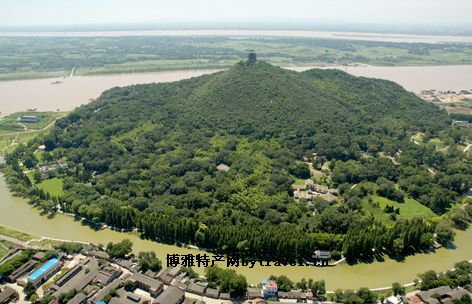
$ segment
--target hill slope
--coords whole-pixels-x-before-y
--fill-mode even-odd
[[[392,155],[400,149],[415,152],[417,164],[410,160],[407,178],[413,175],[412,170],[423,170],[421,153],[426,154],[408,140],[410,135],[419,131],[432,133],[448,127],[449,119],[446,113],[433,105],[425,102],[391,82],[354,77],[339,71],[315,70],[299,73],[278,68],[262,62],[254,63],[240,62],[227,71],[173,83],[139,85],[108,90],[98,100],[79,108],[56,124],[53,132],[43,139],[52,159],[67,159],[71,164],[64,174],[66,195],[61,202],[62,208],[94,221],[128,229],[138,226],[146,237],[167,241],[179,241],[217,248],[226,252],[250,252],[263,255],[277,253],[277,257],[308,256],[313,248],[341,249],[341,236],[364,219],[354,205],[347,204],[335,207],[319,206],[318,215],[313,216],[315,207],[293,201],[290,186],[296,178],[306,178],[307,168],[296,161],[313,152],[330,160],[357,162],[354,172],[347,173],[345,178],[374,181],[381,177],[399,181],[402,169],[377,155],[381,152]],[[231,168],[226,172],[219,172],[216,166],[223,163]],[[339,169],[351,164],[339,163]],[[366,161],[362,155],[371,155]]]

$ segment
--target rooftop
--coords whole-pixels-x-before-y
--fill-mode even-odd
[[[48,261],[35,271],[28,277],[28,280],[33,281],[35,280],[48,271],[58,263],[59,263],[59,260],[56,258],[54,258]]]

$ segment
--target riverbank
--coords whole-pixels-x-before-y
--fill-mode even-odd
[[[210,70],[192,70],[149,73],[140,73],[92,76],[76,76],[62,80],[62,84],[52,85],[50,79],[21,80],[0,82],[0,99],[6,101],[0,105],[0,114],[6,114],[23,111],[30,108],[36,108],[40,111],[69,111],[81,105],[86,104],[99,97],[102,92],[113,87],[150,83],[172,82],[217,72],[222,70],[208,69]],[[353,75],[367,77],[384,79],[397,82],[408,90],[418,93],[424,90],[432,89],[445,91],[450,90],[460,91],[466,89],[472,89],[472,80],[465,75],[472,75],[472,65],[454,66],[420,66],[384,67],[365,65],[355,66],[324,66],[320,68],[337,68]],[[314,68],[314,66],[287,67],[292,70],[302,71]]]
[[[308,266],[266,267],[257,266],[253,268],[244,267],[234,268],[237,272],[246,276],[249,283],[257,283],[271,275],[286,275],[294,281],[299,281],[303,278],[307,279],[312,278],[316,280],[325,279],[328,290],[334,290],[338,288],[349,289],[357,289],[361,287],[378,288],[390,286],[392,282],[409,283],[417,274],[432,269],[439,272],[452,268],[455,262],[472,259],[472,228],[465,231],[458,231],[455,242],[456,248],[452,249],[440,248],[433,254],[419,254],[408,257],[402,262],[387,259],[386,261],[367,264],[350,265],[343,263],[335,267],[312,267]],[[0,225],[6,225],[18,230],[45,237],[99,244],[106,244],[111,241],[118,242],[124,239],[130,239],[134,245],[133,249],[135,253],[142,251],[155,251],[157,256],[165,263],[167,254],[198,254],[203,252],[193,249],[158,243],[142,239],[134,233],[123,233],[107,229],[96,231],[68,216],[57,214],[53,218],[49,218],[30,206],[25,199],[12,196],[5,183],[4,177],[0,177]],[[204,268],[194,268],[198,273],[203,274]]]

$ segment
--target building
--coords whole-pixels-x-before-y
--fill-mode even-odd
[[[56,281],[55,285],[59,286],[57,287],[61,287],[63,286],[68,282],[75,276],[83,269],[83,266],[80,264],[78,264],[70,270],[63,276],[58,280]]]
[[[401,304],[403,303],[401,297],[391,296],[386,299],[386,304]]]
[[[85,304],[87,298],[84,293],[80,292],[81,293],[76,294],[72,299],[68,301],[68,304]]]
[[[2,291],[0,293],[0,304],[4,304],[12,302],[17,300],[19,296],[17,292],[13,289],[9,287],[7,287]]]
[[[190,283],[188,286],[187,290],[188,292],[203,296],[205,294],[207,287],[201,284],[197,283]]]
[[[21,266],[13,272],[7,277],[7,281],[13,283],[23,276],[29,272],[34,269],[34,268],[37,264],[37,262],[33,260],[30,260]]]
[[[448,285],[440,287],[417,293],[416,295],[419,299],[425,303],[429,304],[446,303],[451,303],[455,300],[460,299],[462,296],[467,295],[471,296],[470,292],[463,288],[451,289]],[[439,302],[434,295],[439,296],[440,300]]]
[[[156,297],[160,294],[161,294],[164,288],[164,284],[161,282],[157,280],[138,273],[134,273],[129,279],[129,281],[133,282],[137,288],[141,289],[150,293],[151,296],[155,298]]]
[[[226,172],[230,170],[230,167],[228,165],[221,163],[223,164],[220,164],[216,167],[218,171],[222,172]]]
[[[261,297],[262,291],[261,289],[257,288],[248,288],[247,291],[247,296],[248,300],[256,299]]]
[[[262,288],[262,293],[263,297],[273,297],[277,295],[278,288],[277,287],[277,282],[276,282],[272,280],[264,280],[261,282]]]
[[[256,63],[257,59],[257,55],[255,51],[254,50],[250,50],[248,56],[248,62],[252,63]]]
[[[153,304],[180,304],[184,302],[185,298],[185,293],[181,290],[175,286],[171,286],[167,288],[153,301]]]
[[[106,265],[102,267],[101,268],[96,279],[98,283],[99,283],[105,286],[109,284],[114,280],[119,277],[124,272],[110,265]]]
[[[29,283],[30,282],[37,287],[41,285],[48,280],[62,268],[62,264],[57,258],[53,258],[45,263],[39,268],[34,271],[28,278]]]
[[[21,117],[17,119],[18,122],[25,123],[36,123],[40,121],[41,119],[41,117],[36,115],[22,115],[23,116],[19,116]]]
[[[328,251],[316,250],[312,256],[312,258],[316,261],[317,261],[316,265],[319,266],[327,266],[331,257],[330,252]],[[321,265],[320,265],[318,261],[322,262],[321,263]]]
[[[220,297],[220,291],[217,289],[211,288],[207,288],[206,293],[205,293],[207,297],[217,299]]]
[[[469,121],[453,120],[452,123],[453,126],[466,127],[470,127],[470,123]]]

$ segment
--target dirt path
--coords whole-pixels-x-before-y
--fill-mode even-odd
[[[463,151],[463,153],[466,153],[472,146],[472,144],[468,144],[467,146]]]

